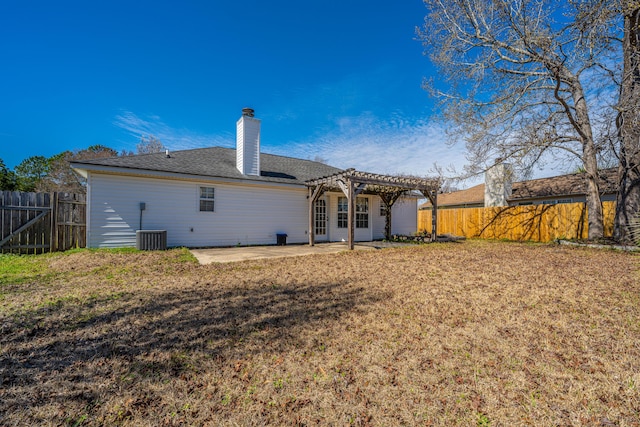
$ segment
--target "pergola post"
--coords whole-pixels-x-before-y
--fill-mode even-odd
[[[354,250],[355,224],[355,199],[354,184],[352,180],[348,179],[347,181],[348,193],[347,197],[348,201],[348,246],[349,250]]]
[[[318,199],[322,193],[324,188],[324,184],[320,183],[315,187],[308,187],[309,213],[309,245],[314,247],[315,243],[315,203]]]
[[[308,210],[309,226],[308,233],[309,239],[309,246],[314,246],[315,242],[315,212],[313,198],[313,188],[309,186],[308,191],[308,197],[309,205],[308,203],[309,211]]]
[[[428,198],[432,205],[432,224],[431,241],[433,242],[437,241],[437,190],[432,190],[428,191],[422,191],[423,195]]]
[[[432,235],[431,239],[433,242],[437,241],[437,225],[438,223],[437,218],[438,214],[437,195],[437,191],[433,191],[433,199],[432,204],[433,208],[432,215]]]

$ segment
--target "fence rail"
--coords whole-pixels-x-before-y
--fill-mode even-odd
[[[86,198],[84,194],[64,193],[31,193],[8,191],[1,191],[0,196],[0,253],[13,253],[34,254],[86,246]]]
[[[571,203],[567,204],[512,206],[508,207],[443,209],[438,209],[438,234],[450,234],[472,238],[476,237],[492,239],[526,240],[542,242],[546,242],[561,238],[572,239],[588,238],[588,212],[584,203]],[[615,202],[603,202],[604,226],[605,237],[612,237],[615,209]],[[432,210],[421,210],[418,214],[418,230],[431,232]]]

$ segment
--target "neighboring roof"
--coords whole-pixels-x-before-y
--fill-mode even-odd
[[[571,174],[514,183],[512,187],[512,196],[509,200],[563,196],[567,196],[586,195],[586,181],[584,172]],[[599,187],[602,194],[617,192],[617,169],[611,168],[599,171],[600,180]]]
[[[342,170],[325,164],[313,161],[261,153],[260,158],[261,176],[242,175],[236,167],[236,150],[231,148],[212,147],[205,148],[170,152],[169,157],[164,153],[158,153],[87,160],[72,162],[73,168],[92,170],[96,166],[121,168],[123,173],[139,171],[149,171],[192,175],[199,176],[236,179],[295,184],[303,184],[308,180],[341,172]]]
[[[512,195],[507,201],[514,201],[555,197],[585,196],[586,192],[586,182],[583,172],[552,177],[516,182],[512,184]],[[480,184],[468,189],[438,195],[438,207],[484,205],[484,198],[485,184]],[[617,168],[600,170],[600,194],[611,194],[617,192]],[[431,203],[427,202],[421,208],[431,207]]]
[[[484,205],[484,198],[485,184],[480,184],[468,189],[446,193],[438,194],[437,202],[439,207],[448,206],[468,207],[477,205],[482,206]],[[429,202],[422,206],[431,206],[431,202]]]

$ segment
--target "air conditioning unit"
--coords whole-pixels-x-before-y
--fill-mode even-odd
[[[136,248],[139,250],[167,250],[167,230],[136,230]]]

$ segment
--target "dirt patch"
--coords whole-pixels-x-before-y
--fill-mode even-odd
[[[199,266],[182,251],[127,254],[83,253],[51,258],[49,275],[4,294],[0,314],[0,425],[492,425],[640,425],[640,283],[638,255],[559,246],[469,241],[456,243]]]

